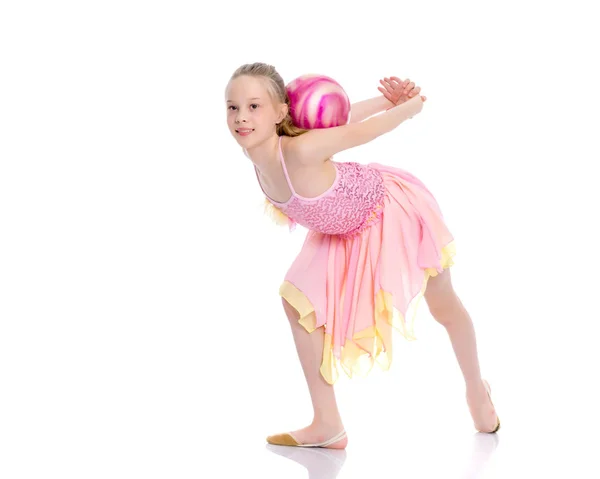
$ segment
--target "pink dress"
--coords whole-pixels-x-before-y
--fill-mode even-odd
[[[349,378],[354,374],[365,377],[376,362],[384,371],[390,367],[392,359],[392,330],[398,331],[407,339],[414,339],[413,324],[416,311],[429,279],[454,264],[452,260],[455,253],[453,238],[445,224],[440,208],[432,194],[420,180],[404,170],[374,163],[367,165],[351,162],[333,162],[337,171],[335,181],[326,192],[316,198],[304,198],[294,192],[285,164],[279,137],[280,160],[292,195],[286,203],[273,201],[265,193],[267,207],[275,218],[284,221],[292,228],[297,223],[309,229],[302,248],[285,276],[279,294],[298,311],[300,323],[310,334],[318,328],[324,327],[325,341],[320,371],[327,383],[334,384],[338,378],[340,367]]]

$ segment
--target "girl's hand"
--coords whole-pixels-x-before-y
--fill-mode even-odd
[[[384,96],[386,98],[396,106],[417,95],[421,90],[420,86],[415,88],[415,84],[408,79],[403,81],[394,76],[391,77],[386,77],[379,82],[384,86],[377,88]],[[427,97],[421,96],[422,101],[425,102]]]

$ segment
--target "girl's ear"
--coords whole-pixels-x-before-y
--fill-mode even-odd
[[[278,123],[282,123],[281,122],[287,115],[289,111],[288,105],[286,103],[282,103],[280,107],[280,114],[278,118]]]

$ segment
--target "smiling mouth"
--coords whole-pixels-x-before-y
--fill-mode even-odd
[[[235,131],[238,133],[249,133],[254,131],[254,129],[236,129]]]

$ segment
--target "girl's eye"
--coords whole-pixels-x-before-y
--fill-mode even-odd
[[[251,104],[251,109],[255,109],[259,107],[259,105],[257,104]],[[236,107],[232,105],[231,104],[228,108],[228,110],[232,110],[238,108]]]

